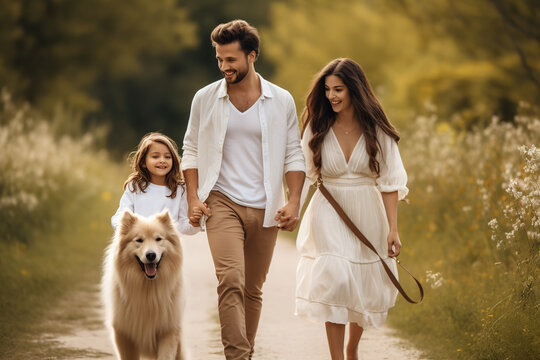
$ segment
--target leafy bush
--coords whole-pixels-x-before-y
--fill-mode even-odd
[[[56,129],[48,122],[32,114],[28,106],[17,106],[12,102],[8,91],[2,90],[0,102],[0,147],[2,151],[0,158],[0,240],[5,241],[19,241],[28,242],[35,234],[47,229],[58,227],[62,221],[62,214],[75,206],[83,205],[85,199],[96,194],[100,185],[97,179],[89,175],[101,162],[105,162],[107,158],[104,152],[93,151],[94,136],[89,133],[77,138],[66,135],[57,135]]]
[[[0,158],[0,237],[4,252],[10,256],[0,257],[0,265],[4,270],[0,274],[0,359],[76,357],[64,354],[60,356],[52,343],[44,341],[43,334],[56,331],[48,321],[57,305],[59,299],[94,284],[99,280],[103,250],[112,233],[109,220],[114,211],[121,193],[125,168],[109,160],[105,151],[96,149],[95,141],[99,140],[100,132],[84,133],[73,117],[59,112],[53,120],[45,120],[34,114],[28,107],[15,105],[7,92],[2,91],[0,101],[0,147],[2,152]]]
[[[540,142],[540,121],[533,108],[523,103],[514,123],[503,123],[494,118],[489,126],[462,133],[457,132],[435,116],[418,118],[413,126],[404,134],[401,148],[409,175],[410,205],[400,209],[400,228],[404,244],[403,259],[417,273],[425,272],[426,300],[421,306],[399,305],[390,319],[407,334],[439,358],[494,359],[517,359],[540,358],[540,182],[540,150],[536,147]]]

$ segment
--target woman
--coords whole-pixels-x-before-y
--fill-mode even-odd
[[[328,190],[360,230],[375,247],[397,277],[396,263],[390,258],[399,255],[401,245],[397,231],[397,201],[402,199],[409,193],[406,184],[407,178],[397,146],[399,135],[389,121],[374,94],[360,66],[350,59],[340,58],[332,61],[318,74],[309,94],[303,116],[303,134],[302,145],[307,165],[307,176],[312,183],[320,177]],[[346,350],[347,360],[358,359],[358,343],[365,327],[378,327],[384,323],[388,309],[394,305],[397,292],[376,255],[355,236],[320,192],[316,191],[306,211],[298,234],[297,245],[301,255],[297,270],[296,315],[309,320],[325,322],[330,352],[333,360],[344,358],[344,344],[345,324],[350,323],[348,346]]]

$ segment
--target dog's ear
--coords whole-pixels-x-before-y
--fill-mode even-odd
[[[168,209],[164,209],[162,212],[156,215],[156,219],[161,223],[167,227],[172,227],[172,222]]]
[[[122,216],[120,222],[120,234],[127,234],[129,231],[137,221],[138,219],[136,215],[134,214],[129,210],[125,210],[125,211]]]
[[[167,209],[164,209],[160,214],[155,215],[155,219],[162,224],[166,232],[165,236],[171,243],[175,244],[179,244],[180,240],[179,239],[179,235],[176,229],[175,223],[172,219]]]

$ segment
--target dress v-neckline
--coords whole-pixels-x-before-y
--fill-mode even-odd
[[[347,159],[339,141],[332,127],[330,127],[330,129],[333,135],[338,147],[339,148],[342,155],[343,160],[344,160],[347,167],[349,166],[349,163],[353,156],[357,148],[360,141],[363,136],[363,134],[361,134],[357,140],[355,145],[348,159]]]

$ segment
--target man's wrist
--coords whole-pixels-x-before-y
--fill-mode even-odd
[[[294,205],[298,207],[299,207],[300,203],[300,197],[289,197],[288,199],[288,203],[292,205]]]
[[[188,204],[193,202],[195,201],[199,201],[199,199],[197,194],[196,192],[193,194],[189,194],[188,192],[187,196],[187,200]]]

